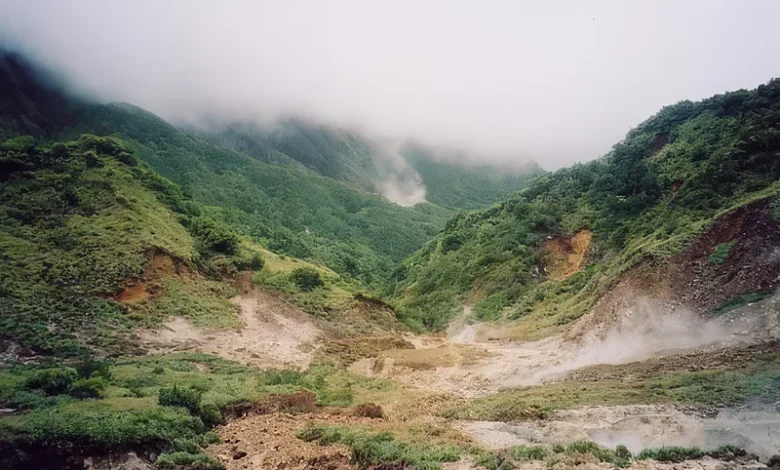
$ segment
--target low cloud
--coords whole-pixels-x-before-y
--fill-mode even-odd
[[[204,114],[224,116],[228,120],[271,120],[283,114],[311,116],[322,122],[363,129],[394,138],[414,138],[429,145],[462,147],[477,159],[501,162],[533,158],[548,170],[603,155],[625,132],[664,106],[682,99],[698,99],[730,89],[755,86],[780,74],[780,63],[765,58],[780,47],[780,34],[772,21],[780,15],[780,3],[756,0],[748,9],[738,2],[700,0],[691,2],[593,0],[584,2],[434,1],[367,2],[356,0],[267,2],[136,1],[132,2],[7,0],[0,4],[0,40],[29,54],[101,99],[132,102],[175,122],[196,121]]]

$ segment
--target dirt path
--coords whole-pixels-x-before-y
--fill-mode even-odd
[[[257,290],[252,290],[244,294],[235,297],[230,301],[239,308],[241,327],[228,330],[207,330],[195,328],[186,318],[177,317],[170,320],[159,330],[141,332],[141,336],[145,346],[152,352],[192,351],[216,354],[227,359],[238,361],[262,368],[278,368],[285,367],[306,368],[311,361],[316,347],[314,343],[321,333],[308,315],[275,295]]]

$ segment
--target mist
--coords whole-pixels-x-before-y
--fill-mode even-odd
[[[408,138],[428,144],[466,149],[475,158],[496,163],[532,159],[548,170],[603,155],[632,128],[665,105],[686,99],[699,99],[728,90],[754,87],[780,75],[780,62],[773,57],[780,44],[780,33],[773,23],[780,13],[780,3],[769,1],[634,1],[465,2],[447,0],[374,2],[356,0],[263,2],[137,1],[133,2],[4,0],[0,5],[0,41],[52,68],[80,90],[103,100],[132,102],[177,123],[196,122],[204,115],[218,115],[225,119],[270,122],[281,116],[298,115],[391,138]]]

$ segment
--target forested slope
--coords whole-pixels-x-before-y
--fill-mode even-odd
[[[217,146],[180,130],[149,112],[128,104],[94,104],[65,95],[49,84],[38,80],[40,73],[30,68],[19,57],[4,55],[0,69],[2,92],[0,100],[0,118],[5,138],[28,134],[47,141],[75,139],[83,133],[118,136],[126,142],[138,157],[162,175],[181,185],[182,189],[199,204],[218,207],[214,217],[230,224],[238,231],[276,252],[323,262],[344,275],[369,285],[378,286],[392,266],[419,247],[439,230],[454,211],[425,203],[409,208],[398,206],[377,195],[369,194],[293,163],[293,159],[281,155],[271,164],[249,155]]]
[[[534,161],[525,161],[498,163],[486,163],[479,156],[456,152],[445,153],[437,156],[435,151],[418,144],[409,143],[400,151],[411,166],[420,176],[426,187],[428,200],[441,206],[462,209],[475,209],[486,208],[525,187],[536,177],[546,173]]]
[[[466,155],[451,151],[437,156],[437,151],[411,142],[401,145],[379,142],[358,133],[336,127],[312,123],[306,120],[287,118],[265,128],[249,122],[231,124],[218,131],[197,131],[203,138],[218,145],[251,155],[265,162],[280,164],[298,163],[321,175],[345,182],[364,191],[380,193],[384,185],[405,182],[412,188],[419,186],[424,187],[426,200],[437,205],[455,210],[467,210],[487,207],[526,185],[528,181],[545,172],[533,161],[522,164],[493,165],[474,163],[480,160],[479,155]]]
[[[630,268],[651,259],[680,252],[695,235],[703,232],[724,210],[769,196],[768,210],[777,217],[777,181],[780,176],[780,81],[774,80],[751,91],[740,90],[697,102],[682,102],[664,109],[635,128],[603,158],[545,175],[509,199],[483,211],[459,215],[448,222],[444,231],[405,261],[396,274],[399,284],[395,299],[409,320],[435,328],[441,328],[455,311],[456,302],[473,303],[480,318],[543,316],[549,324],[564,324],[582,315]],[[559,255],[585,258],[579,266],[555,275],[552,268]],[[586,240],[584,252],[577,254],[576,242]]]

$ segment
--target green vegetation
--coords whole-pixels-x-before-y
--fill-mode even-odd
[[[734,240],[729,242],[718,245],[711,255],[708,258],[708,262],[711,264],[721,264],[725,261],[729,254],[731,250],[736,244],[736,240]]]
[[[315,288],[324,286],[324,282],[321,278],[320,274],[316,269],[301,267],[293,270],[290,274],[290,280],[301,290],[305,292],[309,292],[315,289]]]
[[[552,468],[557,464],[561,463],[567,466],[574,466],[589,462],[600,462],[612,464],[614,468],[626,468],[632,465],[635,461],[652,459],[662,462],[680,463],[686,460],[695,460],[706,456],[717,459],[730,460],[748,455],[745,450],[735,446],[723,446],[710,450],[705,451],[695,447],[690,448],[671,446],[643,450],[634,456],[624,445],[618,445],[614,450],[601,446],[593,441],[574,441],[565,446],[557,445],[550,448],[542,446],[514,446],[507,451],[487,452],[483,451],[476,456],[475,462],[491,470],[512,470],[517,468],[516,464],[526,461],[532,460],[545,462],[548,468]]]
[[[155,463],[156,467],[160,469],[169,469],[186,468],[196,470],[224,470],[225,465],[213,458],[202,453],[194,454],[186,452],[169,453],[161,454]]]
[[[712,312],[712,316],[719,316],[746,305],[766,299],[772,296],[774,292],[768,291],[764,291],[762,292],[758,292],[750,293],[735,297],[724,302]]]
[[[37,351],[67,356],[84,356],[96,349],[108,355],[134,351],[127,338],[135,324],[154,324],[171,315],[182,315],[203,326],[235,326],[236,310],[227,301],[233,292],[225,283],[196,276],[177,275],[175,270],[194,270],[198,267],[218,280],[224,270],[259,262],[251,260],[256,254],[238,248],[236,235],[225,225],[209,217],[177,187],[134,158],[122,140],[84,135],[76,141],[39,146],[20,138],[0,144],[0,164],[10,165],[5,181],[0,182],[0,278],[0,332]],[[112,300],[127,284],[146,280],[146,292],[156,292],[156,296],[126,306]],[[164,262],[159,272],[149,272],[155,258]]]
[[[186,459],[207,462],[197,448],[219,441],[219,436],[208,429],[223,421],[222,413],[240,404],[261,400],[272,394],[292,393],[304,388],[315,393],[318,404],[329,406],[353,406],[355,392],[363,388],[371,391],[378,386],[369,379],[354,379],[335,369],[315,367],[305,372],[286,370],[262,371],[210,355],[181,353],[162,356],[145,356],[120,359],[110,363],[79,363],[73,367],[39,368],[32,366],[17,366],[0,372],[0,407],[22,408],[24,412],[0,416],[0,449],[16,448],[23,449],[45,446],[75,446],[82,451],[98,451],[136,445],[159,449],[172,454],[162,462],[179,465]]]
[[[358,428],[342,426],[310,425],[299,432],[297,437],[308,442],[317,442],[322,445],[341,443],[350,448],[353,461],[362,467],[371,467],[384,464],[393,464],[412,467],[422,470],[432,470],[441,469],[441,463],[457,461],[464,450],[450,446],[434,446],[418,443],[411,443],[398,440],[393,434],[385,432],[377,433]]]
[[[448,154],[450,162],[434,156],[435,152],[410,143],[401,152],[411,166],[419,174],[426,189],[426,200],[443,207],[471,210],[485,208],[507,197],[528,185],[531,179],[546,172],[532,162],[511,168],[477,163],[480,159],[473,155]]]
[[[396,151],[384,144],[372,141],[354,132],[317,124],[300,119],[286,119],[277,123],[273,130],[263,129],[251,123],[235,123],[218,132],[199,134],[205,139],[219,146],[249,155],[269,164],[290,165],[296,162],[321,175],[346,182],[358,189],[378,193],[377,185],[385,180],[388,172],[398,171],[398,155],[386,155]],[[469,163],[479,159],[475,156],[452,154],[447,156],[459,163],[449,163],[434,156],[432,151],[415,144],[406,144],[399,153],[418,175],[426,189],[426,200],[439,206],[454,209],[476,209],[489,206],[526,185],[529,179],[544,173],[534,162],[511,169]]]
[[[460,214],[447,223],[443,231],[397,267],[395,277],[399,284],[388,291],[399,310],[401,318],[415,328],[442,329],[463,303],[494,304],[497,294],[506,299],[509,318],[521,318],[536,329],[558,327],[583,315],[627,270],[652,257],[670,255],[684,248],[687,241],[708,226],[723,211],[760,197],[777,197],[780,162],[771,156],[780,149],[777,127],[780,122],[780,80],[774,80],[751,91],[736,91],[697,102],[682,102],[666,108],[634,129],[603,158],[537,177],[526,188],[485,210]],[[584,228],[594,232],[587,256],[590,271],[578,278],[552,279],[544,274],[544,244],[548,236],[573,235]],[[720,246],[710,259],[714,264],[724,261],[732,245]],[[483,318],[495,318],[496,307],[480,309]]]
[[[695,447],[688,448],[675,446],[667,446],[659,448],[645,449],[636,455],[636,460],[642,460],[651,459],[664,462],[681,462],[685,460],[689,460],[698,459],[707,456],[717,459],[727,459],[731,460],[735,457],[745,456],[747,454],[745,450],[734,446],[720,446],[714,450],[704,451]]]
[[[304,170],[294,164],[268,164],[254,157],[216,146],[184,133],[150,113],[126,104],[83,106],[74,119],[77,123],[75,127],[59,130],[60,135],[70,138],[85,132],[101,135],[118,135],[128,142],[137,157],[162,175],[177,183],[199,204],[206,207],[210,218],[228,224],[234,231],[275,252],[325,264],[341,275],[373,287],[382,287],[393,265],[418,248],[438,231],[453,211],[430,204],[421,204],[413,208],[400,207],[377,195],[367,194],[339,181]]]
[[[477,455],[476,463],[492,470],[512,470],[517,468],[516,464],[527,461],[544,461],[549,469],[561,462],[567,465],[575,466],[589,461],[602,462],[612,464],[614,468],[626,468],[632,464],[632,455],[625,446],[620,445],[614,450],[603,447],[592,441],[574,441],[565,446],[558,445],[551,448],[540,446],[512,446],[508,451],[488,452],[483,452]]]

